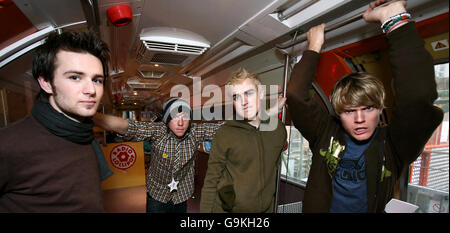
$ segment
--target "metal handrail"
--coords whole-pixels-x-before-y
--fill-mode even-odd
[[[328,26],[325,27],[324,32],[326,33],[334,30],[349,24],[357,21],[363,18],[364,13],[366,10],[363,11],[355,15],[345,19],[332,25]],[[278,44],[274,46],[279,49],[286,49],[303,42],[307,40],[306,33],[307,32],[305,32],[295,40],[283,45]],[[392,0],[374,8],[382,7],[395,2],[399,1],[401,0]]]
[[[287,86],[289,77],[289,65],[290,57],[289,55],[285,55],[284,73],[283,92],[283,97],[286,97]],[[278,210],[277,205],[278,207],[278,202],[279,194],[278,192],[280,184],[281,170],[281,159],[278,165],[277,176],[276,185],[276,189],[274,207],[274,211],[276,214]],[[284,123],[285,123],[286,113],[286,106],[283,106],[282,110],[282,114],[281,117],[283,118],[280,120]]]
[[[364,12],[361,12],[361,13],[346,19],[342,21],[329,26],[327,26],[325,27],[324,32],[326,33],[339,28],[346,25],[362,19]],[[305,33],[300,36],[296,40],[289,43],[285,45],[275,45],[276,48],[281,49],[286,49],[291,47],[295,45],[303,42],[307,40],[306,33]]]

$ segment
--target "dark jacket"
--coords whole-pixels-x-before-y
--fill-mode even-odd
[[[382,212],[387,202],[392,198],[394,186],[402,171],[419,156],[429,138],[443,119],[443,112],[432,104],[437,97],[432,56],[424,49],[424,42],[419,36],[413,21],[393,31],[386,36],[388,44],[390,60],[394,79],[394,105],[391,122],[387,127],[380,128],[372,143],[365,152],[367,185],[368,212]],[[309,142],[313,155],[311,166],[303,202],[303,212],[328,212],[332,202],[332,181],[334,172],[329,172],[330,161],[320,154],[328,150],[332,136],[341,146],[346,144],[344,137],[345,132],[339,120],[333,117],[311,97],[309,90],[315,75],[320,55],[313,51],[305,51],[300,62],[296,64],[292,73],[287,92],[287,100],[291,117],[295,126]],[[344,152],[340,152],[339,159],[343,156]]]
[[[286,140],[286,130],[284,124],[277,119],[277,125],[275,130],[267,131],[259,130],[264,126],[262,123],[259,129],[244,121],[238,121],[234,120],[228,121],[218,130],[213,141],[208,163],[207,171],[201,195],[200,212],[273,212],[276,186],[277,170],[281,153]]]
[[[97,161],[91,144],[82,145],[71,142],[61,137],[56,136],[38,122],[33,116],[30,115],[16,122],[7,127],[0,130],[0,212],[104,212],[100,177]]]

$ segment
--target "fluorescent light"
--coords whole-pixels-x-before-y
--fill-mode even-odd
[[[48,36],[47,35],[55,30],[52,25],[46,28],[38,31],[0,50],[0,68],[29,51],[35,48],[44,43],[44,39]]]
[[[311,0],[306,2],[304,1],[300,1],[296,3],[292,6],[288,8],[283,11],[278,13],[278,19],[281,21],[285,20],[289,18],[303,10],[319,1],[320,0]]]
[[[270,14],[270,16],[286,26],[292,28],[302,25],[321,16],[342,5],[350,1],[351,0],[323,0],[319,1],[314,1],[309,4],[310,2],[301,5],[297,4],[293,5],[294,9],[288,8],[289,10],[287,13],[291,13],[294,12],[294,14],[284,20],[280,20],[277,14]],[[295,14],[295,6],[300,7],[300,11]],[[302,7],[307,5],[307,7]]]

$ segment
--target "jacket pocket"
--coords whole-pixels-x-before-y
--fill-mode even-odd
[[[228,212],[232,212],[231,211],[234,206],[235,200],[235,193],[232,185],[227,185],[218,190],[219,197],[221,201],[223,210]]]

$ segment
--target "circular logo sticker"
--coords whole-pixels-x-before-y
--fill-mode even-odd
[[[118,169],[125,170],[133,166],[136,161],[137,154],[136,153],[134,149],[130,146],[123,144],[119,144],[112,149],[110,153],[110,157],[112,165]]]

